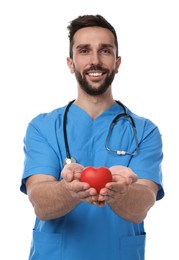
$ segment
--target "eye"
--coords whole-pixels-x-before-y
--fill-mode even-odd
[[[111,50],[108,48],[104,48],[100,50],[101,55],[102,54],[107,55],[111,54]]]
[[[89,53],[89,50],[85,48],[81,49],[80,49],[79,53],[81,54],[85,54],[84,55]]]

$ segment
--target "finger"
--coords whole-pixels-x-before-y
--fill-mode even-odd
[[[69,184],[69,186],[70,190],[77,193],[82,192],[84,191],[89,192],[90,188],[89,184],[84,182],[81,182],[77,180],[75,180]]]
[[[66,181],[72,181],[74,177],[75,178],[79,178],[80,175],[84,167],[81,165],[76,163],[72,163],[68,165],[65,165],[65,166],[62,171],[61,174],[64,179],[66,179]]]
[[[82,200],[89,203],[94,203],[98,201],[98,199],[99,195],[97,193],[95,189],[91,188],[89,189],[84,192],[79,192],[78,195],[81,199]]]
[[[126,183],[121,183],[117,182],[115,183],[110,183],[106,184],[106,187],[108,190],[106,195],[110,196],[114,196],[115,193],[120,193],[122,194],[128,191],[130,185]]]
[[[71,164],[64,166],[69,169],[74,173],[80,173],[84,168],[81,164],[75,163],[71,163]]]
[[[96,202],[98,202],[98,198],[96,198],[98,197],[94,198],[88,194],[85,198],[85,194],[83,194],[83,197],[79,198],[82,199],[80,200],[86,203],[94,204],[95,206]],[[78,196],[82,196],[82,193],[81,194]]]
[[[61,175],[64,180],[68,182],[72,180],[73,176],[73,174],[70,169],[64,167],[62,171],[61,170]]]
[[[130,177],[131,179],[131,184],[132,184],[138,181],[138,176],[135,174],[134,174]]]
[[[102,207],[104,207],[106,205],[106,201],[95,201],[90,204],[97,206]]]
[[[75,193],[75,197],[81,200],[85,200],[83,201],[90,203],[94,201],[97,201],[98,200],[98,196],[97,192],[94,188],[90,188],[89,185],[90,184],[85,183],[81,183],[80,182],[73,184],[73,187],[71,188],[73,193]]]

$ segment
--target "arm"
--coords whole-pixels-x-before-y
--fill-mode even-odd
[[[32,176],[28,178],[26,184],[28,197],[32,204],[34,208],[35,214],[42,220],[46,220],[56,218],[60,216],[62,216],[66,214],[76,206],[79,202],[79,201],[71,197],[71,196],[67,189],[65,188],[64,181],[58,181],[53,177],[49,175],[42,174],[38,174]]]
[[[80,174],[83,168],[80,164],[70,164],[65,167],[61,173],[63,178],[61,181],[58,181],[52,176],[44,174],[39,174],[33,175],[28,178],[26,182],[27,192],[29,199],[34,207],[35,215],[42,220],[47,220],[52,219],[63,216],[69,212],[73,209],[82,201],[86,202],[91,203],[92,196],[96,199],[95,195],[96,193],[95,189],[89,188],[89,184],[80,182],[79,179]]]
[[[113,182],[107,184],[105,188],[100,191],[99,201],[106,201],[114,212],[116,212],[118,215],[127,220],[135,223],[139,223],[143,221],[146,216],[148,211],[154,204],[156,200],[156,196],[158,189],[158,185],[151,181],[144,179],[137,179],[137,176],[132,172],[130,168],[125,167],[121,166],[115,166],[110,168],[113,176]]]

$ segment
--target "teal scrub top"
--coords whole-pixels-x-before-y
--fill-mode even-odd
[[[29,260],[135,260],[144,260],[146,235],[143,222],[136,224],[125,220],[112,211],[108,204],[102,208],[87,203],[81,202],[79,205],[66,215],[53,220],[43,221],[37,218],[34,225]],[[162,176],[161,163],[163,158],[162,147],[162,139],[158,128],[154,123],[147,119],[138,116],[127,109],[127,111],[133,118],[136,125],[139,148],[137,155],[134,156],[130,155],[120,156],[110,152],[105,148],[104,144],[108,133],[109,127],[113,119],[118,113],[122,113],[123,109],[116,103],[93,120],[84,110],[72,103],[67,115],[67,133],[71,156],[84,166],[92,166],[96,167],[103,166],[110,167],[114,165],[121,165],[129,167],[141,178],[149,179],[155,182],[159,185],[159,190],[157,196],[157,200],[161,199],[164,195],[162,180]],[[62,107],[51,112],[41,114],[36,117],[29,123],[24,140],[24,150],[25,156],[23,177],[22,175],[21,191],[27,194],[25,183],[26,179],[32,175],[41,173],[55,176],[57,180],[61,180],[61,171],[63,167],[63,161],[66,157],[63,132],[63,119],[65,107]],[[136,147],[133,131],[129,120],[123,118],[118,120],[113,130],[109,140],[109,147],[112,149],[128,151],[132,153]]]

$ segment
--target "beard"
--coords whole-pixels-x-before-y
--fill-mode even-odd
[[[82,90],[86,92],[88,94],[92,96],[97,96],[101,95],[107,91],[107,90],[111,85],[114,79],[115,75],[115,70],[112,71],[111,74],[108,75],[103,83],[97,88],[93,87],[92,85],[88,83],[85,76],[88,71],[93,70],[100,70],[106,73],[109,73],[109,70],[101,68],[101,67],[97,65],[98,66],[93,66],[87,70],[84,71],[82,75],[81,75],[79,71],[78,72],[74,66],[74,70],[75,76],[76,78],[78,83]]]

